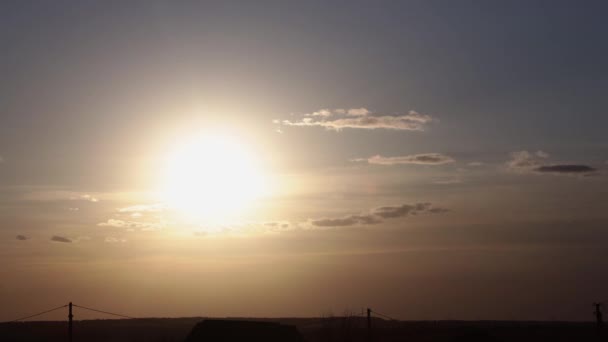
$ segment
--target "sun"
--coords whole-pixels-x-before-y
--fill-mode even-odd
[[[267,180],[259,165],[259,160],[246,143],[233,136],[204,134],[190,138],[178,144],[170,154],[166,163],[165,179],[162,195],[167,205],[173,209],[188,217],[203,221],[220,223],[233,219],[251,207],[252,203],[269,192]]]

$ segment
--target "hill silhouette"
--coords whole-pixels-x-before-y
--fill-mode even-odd
[[[227,327],[241,330],[221,335],[237,337],[242,341],[255,341],[246,337],[256,333],[263,334],[266,327],[278,326],[297,330],[301,335],[304,342],[360,342],[367,341],[366,318],[357,316],[340,317],[302,318],[231,318],[211,321],[202,317],[178,318],[161,318],[106,320],[86,320],[74,322],[74,342],[84,341],[91,342],[168,342],[223,341],[196,329],[214,321],[216,332]],[[596,324],[589,322],[538,322],[516,321],[394,321],[372,318],[372,342],[408,341],[445,342],[475,341],[526,342],[606,341],[606,335],[599,336]],[[21,322],[0,324],[0,340],[4,342],[62,342],[67,341],[67,322],[56,322]],[[258,322],[250,326],[241,321]],[[272,335],[263,341],[274,341]],[[286,337],[283,341],[295,341],[290,337]],[[237,326],[229,322],[239,320]],[[289,332],[285,332],[285,336],[294,336]],[[205,339],[194,339],[202,335]]]
[[[294,326],[271,322],[244,321],[242,320],[205,320],[195,325],[186,339],[186,342],[194,342],[217,341],[229,342],[252,341],[277,342],[303,342],[302,336]]]

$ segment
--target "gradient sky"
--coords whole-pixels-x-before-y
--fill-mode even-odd
[[[0,286],[0,320],[8,320],[69,302],[134,316],[314,316],[368,307],[401,319],[527,319],[591,320],[592,302],[608,299],[608,134],[607,2],[599,1],[263,1],[259,2],[119,1],[3,1],[0,5]],[[167,172],[175,164],[181,165],[168,184],[186,183],[188,194],[177,200],[191,204],[187,214],[162,194]],[[173,161],[179,147],[212,135],[238,147],[241,154],[211,142],[187,155],[185,165]],[[237,203],[252,184],[265,188],[240,206],[225,203]],[[259,183],[242,159],[255,164],[265,183]],[[179,176],[200,173],[200,179]],[[44,317],[64,319],[61,313]],[[83,313],[76,319],[97,317]]]

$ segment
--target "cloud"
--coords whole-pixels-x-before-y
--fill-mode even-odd
[[[437,179],[432,182],[434,184],[440,185],[459,184],[463,183],[464,182],[460,179],[455,177],[451,178],[445,178]]]
[[[533,153],[524,150],[522,151],[512,152],[510,155],[511,159],[506,163],[508,170],[520,173],[555,174],[560,175],[576,175],[593,173],[598,170],[588,165],[580,164],[547,164],[545,161],[549,156],[546,152],[540,151]]]
[[[290,223],[286,221],[272,221],[270,222],[264,222],[263,225],[270,228],[270,229],[274,231],[279,230],[286,230],[290,228]]]
[[[353,109],[349,109],[347,112],[348,115],[355,116],[367,116],[371,114],[372,114],[368,109],[364,108],[357,108]]]
[[[466,165],[473,167],[483,166],[484,164],[483,162],[475,161],[471,162],[470,162]]]
[[[56,236],[52,236],[50,240],[54,242],[69,243],[73,242],[72,241],[71,239],[64,237],[54,235]]]
[[[445,213],[449,212],[449,209],[440,207],[436,207],[428,209],[428,213],[429,212],[434,214]]]
[[[96,198],[90,195],[86,194],[81,196],[81,199],[92,202],[97,202],[100,201]]]
[[[118,211],[122,213],[140,212],[158,212],[163,211],[167,209],[167,205],[160,203],[155,203],[157,204],[141,205],[135,205],[123,208],[118,209]]]
[[[540,158],[545,158],[543,159],[549,158],[549,154],[543,151],[539,150],[536,152],[536,156],[538,156]]]
[[[419,154],[403,156],[392,157],[388,157],[377,155],[367,158],[352,159],[351,161],[358,162],[362,161],[366,161],[370,164],[381,165],[395,165],[406,164],[429,165],[440,165],[449,163],[453,163],[455,160],[451,157],[438,153],[426,153],[424,154]]]
[[[28,240],[28,237],[27,237],[23,235],[18,235],[17,234],[16,239],[22,241]]]
[[[312,116],[327,117],[332,116],[332,111],[328,109],[322,109],[313,113],[305,114],[305,116]]]
[[[127,242],[127,240],[123,238],[110,237],[106,237],[104,241],[104,242],[109,243],[123,243]]]
[[[405,204],[397,206],[386,206],[375,208],[366,213],[351,215],[339,218],[329,218],[313,219],[309,221],[312,226],[319,227],[341,227],[359,225],[373,225],[381,223],[386,219],[393,219],[416,215],[423,213],[429,213],[434,214],[447,212],[447,209],[438,207],[433,207],[431,203],[418,203],[414,204]]]
[[[126,228],[131,227],[131,223],[127,221],[116,219],[109,219],[105,222],[103,222],[96,224],[99,226],[109,227]]]
[[[72,240],[72,241],[78,243],[76,242],[86,241],[90,241],[91,239],[91,237],[87,236],[81,236],[77,237],[78,238]]]
[[[4,161],[3,157],[1,155],[0,157],[0,163],[3,163]]]
[[[325,229],[354,226],[375,225],[383,223],[386,220],[390,220],[412,216],[425,213],[432,214],[438,214],[448,212],[447,208],[435,207],[430,203],[416,203],[391,206],[387,206],[379,207],[359,213],[341,217],[327,218],[311,218],[304,222],[275,221],[259,222],[249,222],[229,224],[221,226],[211,226],[199,227],[194,233],[195,236],[206,236],[212,234],[235,233],[233,234],[264,233],[280,233],[302,229]]]
[[[507,166],[510,170],[520,172],[527,172],[536,168],[540,166],[541,162],[540,158],[546,159],[548,155],[542,151],[538,151],[534,154],[524,150],[510,153],[511,159],[507,162]]]
[[[21,193],[21,200],[30,201],[76,201],[99,202],[102,195],[105,198],[111,196],[120,199],[125,194],[119,193],[102,193],[92,194],[80,192],[61,190],[56,190],[50,187],[24,187],[24,189]]]
[[[378,216],[384,218],[395,218],[402,217],[410,215],[415,215],[419,212],[426,211],[431,208],[431,203],[418,203],[413,205],[406,204],[399,206],[390,206],[380,207],[373,210],[373,213]]]
[[[551,165],[541,166],[535,169],[535,171],[543,173],[550,173],[575,174],[588,173],[596,171],[596,169],[586,165],[568,164],[558,164],[556,165]]]
[[[81,200],[85,201],[94,202],[94,203],[99,201],[99,199],[91,195],[87,194],[82,194],[84,195],[75,195],[70,197],[70,200]]]
[[[323,218],[315,220],[310,221],[312,225],[319,227],[334,227],[351,226],[359,224],[364,225],[368,225],[377,224],[382,222],[382,218],[370,214],[365,215],[353,215],[341,218]]]
[[[121,228],[132,229],[139,229],[143,231],[156,230],[161,229],[166,225],[162,222],[156,223],[145,222],[133,221],[128,221],[117,219],[109,219],[105,222],[97,223],[98,226],[107,227]]]
[[[274,121],[286,126],[307,127],[318,126],[331,130],[340,131],[345,128],[358,129],[382,129],[401,130],[420,131],[424,130],[426,124],[437,120],[430,116],[413,111],[404,114],[386,115],[378,115],[365,108],[355,108],[347,110],[341,109],[330,110],[328,109],[322,109],[313,113],[305,114],[303,118],[293,121],[288,120]]]

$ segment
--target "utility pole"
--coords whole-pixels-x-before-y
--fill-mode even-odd
[[[69,328],[68,334],[69,338],[69,342],[72,342],[73,340],[73,333],[72,335],[73,329],[73,319],[72,306],[72,302],[69,302],[69,316],[68,314],[69,321],[68,330]]]
[[[372,340],[371,323],[371,311],[373,311],[369,308],[367,308],[367,326],[368,334],[367,338],[368,342],[371,342]]]
[[[595,311],[594,313],[596,317],[596,321],[598,330],[601,330],[603,326],[603,315],[601,310],[602,308],[602,303],[600,302],[592,304],[595,306]]]

